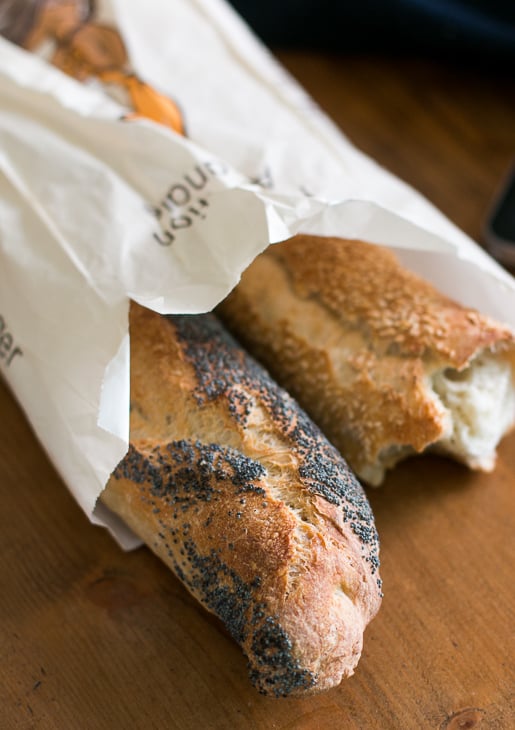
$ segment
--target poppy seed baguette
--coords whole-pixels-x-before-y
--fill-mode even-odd
[[[374,485],[381,483],[386,470],[405,457],[429,448],[443,452],[473,468],[488,471],[494,467],[497,443],[515,422],[515,336],[511,329],[447,298],[427,282],[404,268],[390,250],[360,241],[301,235],[270,247],[253,262],[243,274],[239,284],[217,310],[231,331],[294,397],[341,452],[358,477]]]
[[[251,680],[260,692],[274,696],[303,695],[330,688],[353,673],[361,652],[364,628],[380,607],[381,585],[378,573],[378,540],[367,498],[344,461],[288,395],[233,341],[213,315],[163,317],[133,304],[131,311],[131,431],[129,452],[116,469],[102,495],[103,502],[118,515],[160,556],[204,607],[218,616],[247,655]]]

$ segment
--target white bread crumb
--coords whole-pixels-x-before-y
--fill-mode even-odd
[[[450,368],[437,372],[432,379],[432,386],[450,417],[450,426],[447,434],[434,445],[433,449],[449,455],[474,469],[490,471],[494,468],[496,457],[496,448],[502,437],[515,423],[515,387],[509,362],[488,352],[476,357],[467,368],[460,371]]]

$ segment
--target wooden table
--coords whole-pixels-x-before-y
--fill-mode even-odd
[[[145,549],[124,555],[104,530],[91,526],[56,474],[11,395],[0,380],[0,547],[0,728],[99,729],[136,728],[305,730],[326,729],[515,728],[514,621],[515,595],[515,433],[501,445],[497,470],[491,475],[479,475],[439,458],[421,458],[398,467],[382,489],[369,492],[382,542],[382,572],[385,595],[382,610],[366,632],[364,653],[355,675],[336,690],[307,700],[274,700],[261,697],[247,682],[245,662],[238,648],[194,602],[176,579]],[[515,84],[422,62],[377,60],[284,53],[280,57],[357,146],[422,191],[465,231],[478,239],[488,202],[515,152]]]

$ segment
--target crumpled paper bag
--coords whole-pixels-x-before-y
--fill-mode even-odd
[[[82,508],[93,521],[107,525],[125,548],[137,543],[127,529],[96,502],[109,476],[127,449],[129,406],[129,349],[127,321],[129,298],[162,313],[196,313],[210,310],[233,288],[245,267],[268,245],[300,232],[360,238],[395,248],[402,261],[455,299],[515,325],[515,280],[423,198],[354,148],[250,33],[222,0],[103,0],[85,15],[56,17],[54,4],[42,4],[41,16],[31,17],[21,41],[32,53],[0,38],[0,367],[48,453]]]

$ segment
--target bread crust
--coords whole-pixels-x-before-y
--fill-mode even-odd
[[[337,452],[286,393],[234,342],[212,315],[163,317],[135,305],[131,308],[131,447],[102,494],[102,501],[120,516],[159,555],[204,606],[219,617],[247,655],[251,680],[262,693],[278,696],[307,694],[327,689],[352,673],[361,653],[363,630],[379,608],[382,588],[378,573],[378,540],[370,508],[361,487]]]
[[[384,470],[381,465],[391,466],[402,456],[419,452],[441,439],[449,427],[447,414],[430,386],[431,375],[447,367],[462,371],[481,350],[513,350],[515,341],[512,330],[443,296],[433,286],[403,268],[390,250],[360,241],[302,235],[268,248],[244,273],[240,283],[219,308],[219,314],[251,352],[269,368],[272,374],[300,403],[342,453],[359,476],[370,483],[380,483]]]

